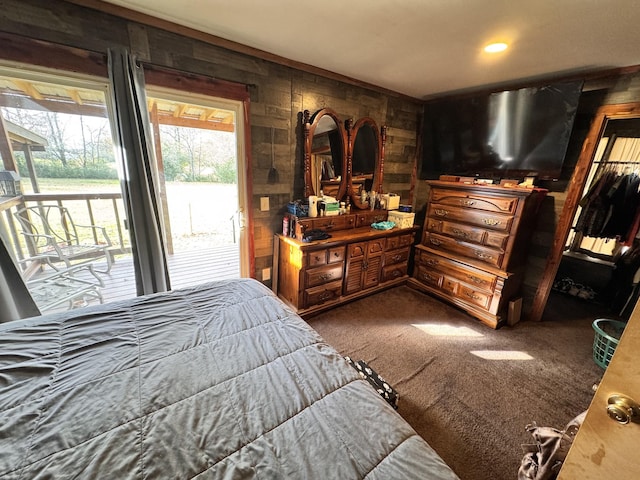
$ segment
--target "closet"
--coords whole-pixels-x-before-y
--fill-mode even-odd
[[[573,220],[560,265],[553,284],[553,290],[589,301],[611,306],[612,313],[627,317],[636,300],[640,282],[640,118],[610,120],[595,148],[595,152]]]

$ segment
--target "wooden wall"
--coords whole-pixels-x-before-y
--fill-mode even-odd
[[[142,60],[152,64],[248,85],[251,98],[250,112],[255,256],[255,277],[260,280],[262,269],[272,266],[272,233],[280,231],[282,215],[287,202],[303,195],[302,170],[302,154],[298,142],[300,113],[307,108],[312,112],[324,107],[334,108],[343,119],[370,116],[380,125],[388,125],[386,151],[384,185],[385,190],[401,194],[404,201],[408,199],[416,150],[417,124],[423,108],[421,102],[373,87],[369,88],[358,83],[333,78],[218,46],[204,36],[181,35],[182,28],[165,27],[162,22],[152,25],[142,17],[137,21],[106,13],[79,4],[93,5],[100,3],[91,0],[74,2],[55,0],[5,0],[0,11],[0,31],[103,53],[111,46],[126,46]],[[271,161],[271,127],[275,128],[275,154],[280,183],[274,185],[266,183]],[[270,196],[271,210],[266,213],[259,210],[261,196]]]

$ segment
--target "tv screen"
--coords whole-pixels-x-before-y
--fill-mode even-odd
[[[443,174],[489,178],[520,178],[534,175],[543,180],[550,180],[559,178],[580,97],[583,82],[565,82],[541,87],[531,87],[463,98],[435,101],[426,105],[423,134],[423,158],[420,178],[433,179]]]

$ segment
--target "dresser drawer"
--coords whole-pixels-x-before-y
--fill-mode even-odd
[[[440,271],[450,277],[467,284],[475,288],[491,291],[496,284],[497,276],[479,269],[464,265],[454,261],[419,249],[416,253],[416,264]]]
[[[383,267],[382,272],[382,276],[381,281],[384,282],[396,279],[407,275],[407,264],[405,263],[403,264],[399,264],[391,265]]]
[[[440,220],[428,217],[430,218],[427,218],[426,226],[426,230],[437,232],[441,232],[443,227],[444,221]]]
[[[483,210],[492,212],[513,213],[517,210],[518,197],[495,197],[476,194],[469,192],[460,192],[453,190],[434,188],[431,195],[431,202],[449,206],[464,207],[462,208]]]
[[[400,263],[406,263],[408,259],[409,255],[409,248],[403,248],[405,249],[400,249],[388,252],[385,252],[384,257],[384,265],[390,265]]]
[[[489,229],[507,232],[510,230],[513,222],[513,216],[499,213],[486,212],[479,210],[466,209],[459,207],[448,206],[440,204],[430,204],[428,211],[428,222],[442,220],[447,220],[455,222],[461,222],[478,226]]]
[[[313,221],[313,228],[327,231],[344,229],[349,227],[350,220],[349,216],[341,215],[332,216],[316,218]]]
[[[413,242],[414,234],[412,233],[410,234],[400,235],[387,238],[386,241],[386,250],[391,250],[411,245]]]
[[[307,288],[312,287],[336,280],[342,279],[343,263],[333,264],[321,267],[308,269],[305,273],[305,284]]]
[[[387,220],[387,213],[385,210],[382,214],[378,211],[370,212],[362,213],[356,215],[356,228],[359,227],[368,226],[375,223]]]
[[[305,308],[307,308],[330,301],[336,300],[341,296],[342,288],[342,281],[337,281],[305,290]]]
[[[443,222],[442,225],[441,233],[463,240],[472,242],[482,244],[485,236],[486,230],[480,228],[449,222]]]
[[[437,224],[435,229],[429,228],[429,230],[438,233],[442,233],[458,239],[500,249],[505,249],[509,238],[509,234],[492,231],[478,227],[448,222],[438,221],[429,221],[428,225]]]
[[[309,267],[314,267],[324,265],[327,263],[327,250],[317,250],[319,251],[309,252],[307,256],[308,264]]]
[[[442,287],[441,288],[445,291],[451,295],[455,295],[457,292],[459,287],[459,283],[456,279],[449,277],[445,275],[443,279]]]
[[[345,250],[345,246],[341,246],[332,248],[313,251],[308,253],[308,267],[314,267],[334,263],[342,262],[344,260]]]
[[[491,232],[487,231],[483,244],[492,247],[505,250],[509,239],[509,235],[496,232]]]
[[[424,243],[431,248],[444,251],[450,252],[454,254],[466,257],[482,263],[496,267],[500,267],[504,253],[500,250],[496,250],[481,246],[463,242],[452,238],[428,232],[425,234]]]
[[[492,295],[487,293],[476,290],[463,285],[460,285],[459,291],[458,291],[456,296],[467,302],[486,309],[488,308],[492,297]]]
[[[419,266],[416,273],[415,277],[424,284],[432,286],[438,288],[441,286],[443,279],[443,274],[437,271],[426,268],[422,266]]]

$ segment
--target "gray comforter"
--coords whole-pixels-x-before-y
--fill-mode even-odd
[[[217,283],[0,325],[0,479],[72,478],[147,479],[229,478],[292,479],[452,479],[456,477],[428,445],[410,427],[318,334],[259,283],[251,279]]]

